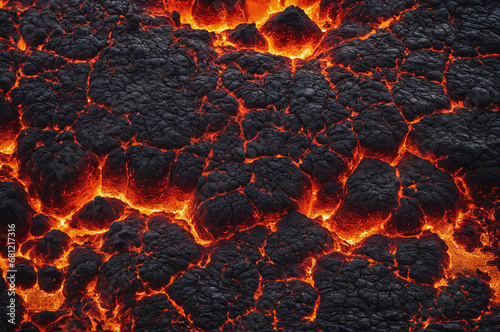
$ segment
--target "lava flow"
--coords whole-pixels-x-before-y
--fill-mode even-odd
[[[159,331],[284,332],[376,331],[481,332],[500,331],[500,1],[496,0],[167,0],[0,0],[0,237],[2,253],[0,260],[0,331]]]

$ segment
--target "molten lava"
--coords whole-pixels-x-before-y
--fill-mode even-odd
[[[500,321],[500,94],[499,1],[457,1],[373,0],[257,0],[108,1],[0,0],[0,239],[3,243],[0,290],[0,331],[362,331],[495,331]]]

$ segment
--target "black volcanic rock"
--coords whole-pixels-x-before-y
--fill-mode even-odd
[[[65,233],[56,229],[54,229],[49,232],[45,234],[42,238],[26,241],[21,248],[21,252],[25,253],[29,252],[29,257],[38,259],[45,263],[49,263],[60,258],[69,247],[72,242],[71,238]]]
[[[22,294],[16,300],[16,325],[7,321],[10,281],[6,270],[0,272],[0,331],[178,331],[267,332],[366,331],[489,332],[499,330],[500,314],[496,268],[500,266],[500,167],[499,132],[500,1],[488,0],[299,0],[294,2],[267,0],[182,0],[178,1],[120,0],[3,0],[0,20],[0,239],[5,242],[9,223],[16,225],[16,283]],[[6,245],[1,255],[14,255]]]
[[[55,267],[46,265],[38,270],[38,282],[40,289],[48,293],[56,292],[61,286],[64,280],[64,273]]]
[[[242,24],[238,25],[235,29],[231,31],[227,37],[229,41],[236,45],[246,47],[250,47],[255,48],[261,50],[266,50],[268,46],[268,42],[265,38],[256,27],[255,23],[250,24]]]
[[[363,159],[358,166],[347,179],[345,187],[345,194],[341,204],[339,217],[337,220],[338,226],[336,226],[344,232],[357,231],[361,229],[366,229],[373,226],[377,219],[387,217],[392,211],[398,207],[398,193],[400,186],[400,181],[396,175],[396,170],[389,164],[377,159]]]
[[[124,203],[117,199],[97,196],[94,200],[86,204],[78,211],[74,214],[69,224],[69,227],[81,229],[98,229],[107,228],[113,222],[117,220],[124,211],[125,205]]]
[[[186,270],[190,264],[194,264],[201,259],[203,251],[203,247],[195,242],[193,235],[176,224],[171,222],[171,220],[165,217],[158,216],[151,218],[148,222],[148,231],[144,233],[142,238],[144,254],[140,255],[137,259],[139,273],[142,280],[149,283],[150,287],[155,289],[166,286],[170,281],[171,277],[175,276],[179,271]]]
[[[30,221],[35,212],[29,203],[27,193],[21,184],[17,182],[3,181],[0,184],[0,229],[1,239],[7,244],[7,233],[10,225],[14,224],[16,240],[21,241],[26,238],[30,229]]]
[[[294,6],[289,6],[283,11],[270,17],[262,27],[262,33],[271,39],[271,45],[276,48],[282,50],[289,48],[292,50],[303,51],[305,47],[315,46],[318,42],[322,35],[322,31],[307,15],[301,8]]]
[[[265,252],[273,262],[279,265],[292,265],[301,264],[307,257],[316,256],[332,247],[334,243],[333,239],[329,231],[304,215],[299,213],[293,213],[287,215],[277,223],[277,231],[270,234],[266,240]]]

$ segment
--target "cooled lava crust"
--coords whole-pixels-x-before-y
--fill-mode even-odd
[[[0,331],[225,331],[333,331],[376,331],[483,332],[500,331],[500,4],[499,0],[215,0],[149,1],[145,0],[22,0],[0,2],[0,235],[2,254],[0,289]],[[8,321],[7,238],[8,224],[16,224],[16,324]]]

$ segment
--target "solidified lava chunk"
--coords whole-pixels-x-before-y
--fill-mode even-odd
[[[168,183],[168,178],[171,166],[175,158],[175,151],[164,152],[158,149],[141,145],[137,145],[129,148],[126,153],[128,160],[127,166],[129,181],[128,180],[127,196],[137,203],[144,199],[146,202],[154,200],[160,202]]]
[[[453,236],[454,240],[464,248],[468,252],[473,252],[477,248],[483,247],[481,240],[482,229],[476,225],[471,221],[467,221],[454,231]]]
[[[300,167],[302,171],[310,176],[319,183],[326,183],[338,179],[341,174],[348,168],[341,156],[325,147],[319,147],[314,149],[303,157]]]
[[[30,234],[36,237],[42,236],[50,230],[52,226],[51,223],[51,218],[41,214],[34,216],[31,221]]]
[[[10,225],[15,224],[15,235],[16,240],[21,241],[26,238],[30,229],[30,221],[35,212],[29,203],[27,193],[21,184],[17,182],[5,181],[0,181],[0,232],[2,241],[7,245],[7,233]]]
[[[27,129],[20,134],[17,141],[17,157],[19,164],[21,177],[31,182],[29,189],[30,193],[38,196],[44,207],[50,209],[59,214],[63,214],[75,207],[78,202],[85,199],[89,201],[97,186],[97,182],[92,181],[98,175],[98,161],[96,157],[74,141],[74,134],[70,132],[63,132],[58,134],[55,130],[42,131],[37,129]]]
[[[245,47],[251,47],[263,50],[267,49],[268,43],[264,36],[260,32],[256,27],[255,23],[250,24],[241,24],[237,26],[234,30],[231,30],[228,36],[228,40],[237,45]]]
[[[379,23],[388,18],[395,16],[403,10],[412,6],[416,2],[413,0],[405,0],[401,1],[395,0],[371,0],[367,1],[357,0],[320,0],[320,14],[333,20],[340,18],[346,21],[352,20],[364,23]]]
[[[167,285],[172,277],[176,275],[179,271],[186,270],[191,263],[196,263],[201,259],[203,251],[203,247],[195,242],[193,235],[176,224],[171,222],[168,218],[159,216],[151,218],[148,222],[148,231],[144,233],[142,238],[144,254],[138,256],[137,260],[139,273],[142,280],[149,283],[150,287],[155,289],[163,287]]]
[[[313,273],[314,284],[319,294],[319,304],[316,314],[316,320],[320,329],[324,331],[345,330],[349,331],[371,330],[407,330],[414,324],[405,318],[417,315],[422,307],[427,308],[431,307],[436,291],[433,287],[408,282],[394,274],[392,270],[383,264],[370,264],[368,260],[354,257],[350,259],[339,253],[332,253],[319,258]]]
[[[292,89],[293,96],[290,102],[289,112],[294,116],[289,120],[292,124],[290,129],[295,132],[302,129],[305,132],[314,135],[323,130],[331,126],[348,118],[349,112],[336,99],[336,94],[332,89],[327,79],[319,72],[315,70],[311,70],[301,69],[296,72],[294,76],[295,85]]]
[[[445,93],[442,85],[437,83],[431,82],[425,79],[419,78],[406,74],[402,74],[399,81],[395,85],[393,89],[393,98],[396,105],[401,108],[401,112],[408,121],[413,121],[418,117],[431,114],[438,111],[450,108],[450,99]]]
[[[381,81],[368,76],[361,75],[356,76],[351,72],[345,69],[337,67],[328,68],[328,77],[331,82],[335,84],[335,88],[338,93],[338,101],[342,104],[351,108],[357,112],[379,103],[392,103],[392,96],[386,85]]]
[[[353,117],[353,129],[357,134],[360,146],[367,148],[371,153],[382,153],[393,154],[397,153],[400,146],[405,136],[408,131],[408,127],[399,111],[394,105],[388,104],[379,104],[361,111],[358,116]]]
[[[256,262],[261,258],[261,250],[268,230],[262,226],[257,226],[249,230],[237,233],[229,239],[220,241],[215,247],[208,264],[204,268],[196,267],[191,268],[167,287],[167,293],[172,300],[182,307],[185,313],[191,318],[194,325],[204,330],[215,329],[224,325],[228,318],[233,319],[245,313],[256,305],[254,297],[259,285],[259,275]]]
[[[70,237],[65,233],[56,229],[54,229],[49,232],[45,234],[42,238],[27,241],[22,247],[20,251],[24,254],[29,251],[29,258],[35,258],[42,261],[42,262],[49,263],[60,258],[69,247],[72,241]]]
[[[126,323],[121,326],[121,331],[150,331],[154,332],[171,331],[191,331],[190,327],[190,323],[188,319],[178,312],[172,303],[165,294],[157,294],[145,297],[138,301],[135,306],[131,311],[131,316],[130,323],[128,317],[124,319]]]
[[[255,179],[245,187],[244,192],[248,197],[257,210],[257,213],[280,213],[298,210],[298,203],[306,197],[306,194],[310,189],[311,184],[308,178],[287,158],[274,158],[262,158],[252,163]]]
[[[452,61],[448,70],[445,74],[447,90],[452,100],[457,101],[464,100],[467,107],[480,108],[490,107],[492,105],[500,107],[500,91],[494,87],[500,86],[500,81],[499,77],[500,71],[500,57],[496,56],[490,57],[486,57],[466,59],[460,59]]]
[[[18,282],[15,284],[21,289],[27,289],[31,288],[36,284],[37,280],[37,274],[32,263],[24,258],[18,258],[14,268],[17,272],[16,273],[16,277],[18,278]]]
[[[48,293],[56,292],[61,286],[64,280],[64,273],[58,269],[54,266],[45,265],[38,270],[38,282],[40,289]]]
[[[300,135],[296,135],[292,133],[272,130],[264,127],[258,134],[258,136],[247,144],[246,157],[250,159],[263,156],[273,156],[280,155],[289,157],[294,160],[298,159],[310,145],[310,140]]]
[[[301,320],[307,316],[313,313],[316,300],[318,297],[318,292],[309,284],[300,280],[292,280],[288,282],[271,282],[266,284],[263,289],[263,293],[256,302],[256,308],[266,316],[270,316],[274,315],[284,326],[287,323],[302,323]]]
[[[409,277],[419,283],[430,284],[440,279],[444,276],[444,270],[447,266],[449,262],[449,258],[447,252],[448,248],[444,241],[440,239],[437,235],[433,234],[428,236],[419,238],[410,238],[398,245],[395,256],[397,264],[408,266],[409,272]],[[405,273],[404,267],[400,273]]]
[[[36,50],[26,57],[26,62],[22,68],[24,74],[31,76],[39,74],[44,72],[47,70],[54,70],[62,68],[68,61],[68,60],[54,54],[38,50]]]
[[[418,200],[414,198],[403,197],[399,199],[400,206],[392,213],[387,225],[387,230],[391,233],[399,233],[403,235],[412,235],[420,233],[421,229],[423,225],[423,219],[424,215]]]
[[[269,235],[266,240],[265,252],[274,263],[281,265],[293,265],[302,263],[307,257],[320,255],[321,253],[326,251],[334,245],[333,239],[329,231],[313,220],[300,213],[296,213],[288,214],[277,223],[277,231]]]
[[[481,198],[480,193],[484,191],[485,195],[500,185],[499,178],[500,152],[498,142],[500,135],[496,129],[499,125],[500,118],[496,112],[489,110],[470,110],[462,109],[456,113],[435,115],[424,118],[414,125],[409,135],[423,153],[430,153],[439,159],[436,164],[452,174],[456,172],[465,175],[465,180],[477,200]]]
[[[107,253],[116,253],[129,251],[141,246],[141,236],[142,232],[146,226],[145,220],[143,218],[135,216],[129,216],[122,220],[114,222],[110,225],[109,230],[102,235],[103,242],[101,250]]]
[[[0,139],[0,146],[8,144],[10,140],[14,139],[17,134],[21,128],[19,118],[19,113],[17,107],[10,102],[1,92],[0,95],[0,133],[3,135]]]
[[[347,40],[362,36],[370,32],[371,28],[369,26],[356,22],[352,21],[348,21],[342,23],[338,28],[334,29],[328,30],[323,38],[319,47],[321,49],[329,49],[337,45],[346,40]],[[320,3],[324,4],[323,3],[330,0],[324,0]],[[320,16],[323,12],[320,12]]]
[[[77,212],[73,216],[69,224],[70,227],[80,229],[107,229],[111,223],[119,219],[122,213],[124,212],[125,204],[118,199],[96,196],[94,200],[86,204]]]
[[[459,196],[459,191],[451,176],[447,173],[437,168],[430,162],[408,153],[401,160],[398,164],[397,168],[400,174],[401,183],[403,187],[403,195],[407,197],[413,197],[417,199],[420,207],[426,215],[442,217],[448,211],[453,212],[456,210]]]
[[[23,107],[22,121],[29,126],[42,129],[55,127],[62,128],[69,126],[76,120],[78,113],[84,111],[87,104],[86,90],[87,86],[89,73],[92,67],[87,63],[75,63],[69,62],[60,69],[44,73],[31,77],[22,77],[19,81],[19,86],[11,91],[12,104]]]
[[[9,44],[4,41],[0,40],[0,72],[1,76],[0,81],[0,92],[6,93],[14,87],[16,81],[15,70],[16,70],[14,65],[17,61],[15,60],[16,58],[15,54],[9,48]]]
[[[92,106],[87,112],[81,113],[72,127],[75,131],[76,140],[83,146],[98,156],[102,156],[106,155],[113,150],[121,146],[122,142],[128,142],[132,137],[134,133],[130,128],[129,123],[125,117],[115,115],[102,108]]]
[[[340,64],[344,66],[349,66],[353,71],[358,73],[375,72],[387,77],[391,81],[395,81],[395,76],[392,72],[402,61],[405,55],[403,43],[392,34],[385,32],[379,32],[363,40],[357,39],[342,43],[327,52],[327,56],[332,62]]]
[[[182,193],[190,194],[193,192],[199,179],[202,175],[206,160],[204,158],[200,157],[195,154],[186,152],[178,155],[176,159],[173,163],[171,168],[169,180],[171,184],[180,189]]]
[[[325,145],[329,146],[332,150],[340,154],[341,156],[352,157],[353,152],[357,144],[357,140],[356,135],[352,130],[350,122],[346,121],[328,127],[325,131],[319,134],[316,139],[321,145]]]
[[[194,216],[198,231],[204,234],[210,234],[216,237],[221,236],[231,231],[235,230],[239,227],[251,225],[254,223],[253,208],[250,199],[246,196],[238,192],[235,192],[222,195],[218,195],[213,198],[206,201],[200,205]]]
[[[138,271],[136,263],[137,253],[119,253],[114,255],[106,262],[102,266],[99,271],[96,287],[102,306],[107,309],[113,309],[119,304],[125,303],[134,297],[136,293],[143,290],[144,286],[138,275]]]
[[[197,231],[205,235],[220,236],[241,226],[250,225],[254,223],[253,207],[249,198],[239,191],[250,182],[252,175],[252,169],[250,165],[245,164],[223,163],[215,170],[206,175],[201,177],[197,185],[195,196],[195,203],[201,202],[193,216]]]
[[[437,297],[436,302],[436,307],[431,310],[430,314],[436,316],[441,315],[447,319],[474,319],[480,316],[482,311],[488,307],[489,300],[492,295],[490,287],[486,283],[475,276],[468,277],[466,276],[457,276],[452,280],[443,289]]]
[[[272,42],[272,46],[280,50],[285,50],[290,49],[299,52],[304,51],[305,48],[310,47],[314,48],[319,41],[322,35],[322,31],[307,15],[301,8],[294,6],[290,6],[283,11],[270,17],[262,27],[262,31]]]
[[[389,215],[391,211],[398,207],[398,191],[400,187],[400,182],[396,174],[396,170],[389,164],[377,159],[363,159],[355,170],[347,179],[345,193],[341,207],[341,215],[351,221],[347,222],[343,221],[337,226],[343,230],[341,231],[348,232],[372,227],[377,223],[376,216],[383,218]]]
[[[103,258],[102,254],[97,253],[90,248],[79,247],[72,250],[69,255],[68,258],[69,265],[67,269],[66,274],[63,291],[66,297],[73,297],[81,294],[85,292],[88,284],[98,275],[100,266],[103,264]]]
[[[449,59],[449,55],[444,52],[439,52],[428,50],[422,50],[420,51],[413,51],[408,54],[404,62],[401,66],[402,70],[412,73],[417,76],[422,76],[431,81],[442,81],[446,64]]]

